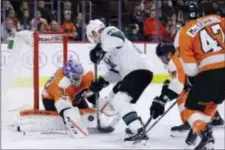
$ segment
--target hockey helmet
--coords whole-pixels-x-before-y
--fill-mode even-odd
[[[84,71],[84,69],[81,63],[77,60],[68,60],[66,64],[63,67],[63,72],[64,76],[66,76],[74,86],[79,86],[81,82]]]
[[[199,8],[197,2],[193,0],[189,1],[186,1],[184,5],[184,11],[183,9],[184,18],[185,20],[189,20],[196,19],[199,17]]]
[[[161,42],[157,45],[156,50],[156,54],[161,60],[164,64],[167,64],[168,63],[170,59],[168,55],[170,53],[173,55],[175,52],[175,48],[172,42],[166,41],[162,41],[164,42]]]
[[[97,41],[95,35],[93,34],[98,34],[98,33],[101,29],[105,28],[105,25],[104,24],[101,20],[97,19],[93,19],[95,20],[90,20],[90,21],[86,28],[86,34],[89,42],[97,44],[95,43],[99,43],[98,39]]]

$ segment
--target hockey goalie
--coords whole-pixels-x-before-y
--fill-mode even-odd
[[[42,92],[42,99],[43,105],[46,111],[57,111],[60,116],[61,116],[66,127],[72,137],[84,137],[89,135],[87,127],[96,127],[96,123],[95,118],[96,118],[94,106],[95,106],[95,101],[96,95],[88,89],[91,84],[93,80],[93,73],[90,71],[85,72],[83,67],[79,60],[69,60],[63,67],[58,69],[54,75],[47,81],[44,88]],[[104,108],[103,113],[106,109],[106,113],[110,111],[113,115],[109,117],[117,117],[117,114],[111,110],[108,109],[106,101],[102,102],[101,100],[100,108]],[[94,107],[89,107],[89,102]],[[104,127],[104,121],[102,121],[103,125]]]

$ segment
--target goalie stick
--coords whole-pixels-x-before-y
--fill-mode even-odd
[[[144,134],[140,134],[140,136],[132,143],[135,144],[136,144],[140,142],[141,140],[145,135],[146,134],[161,120],[170,110],[174,107],[181,97],[182,97],[190,90],[186,90],[188,91],[182,93],[172,105],[163,113],[161,117],[157,120],[147,129],[146,129],[147,127],[150,123],[152,119],[152,116],[150,116],[150,117],[144,126],[145,131]]]
[[[101,127],[100,115],[99,102],[98,98],[98,94],[97,92],[93,93],[95,94],[96,106],[95,105],[96,109],[97,123],[97,128],[100,132],[105,133],[109,133],[114,131],[114,127],[110,126],[106,127]],[[97,65],[99,65],[95,63],[94,66],[95,77],[95,81],[97,81],[98,72],[97,71]]]

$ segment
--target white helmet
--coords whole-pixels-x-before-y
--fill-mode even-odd
[[[95,20],[90,20],[90,21],[86,28],[86,34],[89,41],[89,42],[94,43],[95,43],[94,40],[93,33],[92,35],[93,31],[97,33],[98,35],[99,30],[103,28],[105,28],[105,25],[104,24],[101,20],[97,19],[93,19]]]

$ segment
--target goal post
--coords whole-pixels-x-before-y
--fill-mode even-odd
[[[15,120],[18,121],[21,110],[23,112],[26,110],[30,111],[35,110],[33,111],[44,110],[40,106],[41,91],[46,80],[53,75],[57,68],[61,67],[62,65],[66,63],[68,56],[68,38],[66,34],[60,33],[41,33],[29,31],[24,30],[16,33],[14,40],[14,44],[12,49],[6,51],[10,55],[8,59],[6,64],[2,70],[1,84],[2,88],[1,95],[1,108],[2,120],[3,124],[12,124]],[[48,63],[53,63],[53,58],[57,53],[57,61],[60,61],[60,64],[54,65],[45,65]],[[51,66],[51,68],[47,68],[46,66]]]
[[[53,42],[61,42],[63,45],[63,64],[65,64],[67,60],[68,52],[68,47],[67,42],[68,44],[68,38],[65,34],[53,33],[41,33],[35,32],[33,33],[34,43],[34,50],[33,65],[34,63],[33,72],[33,77],[34,99],[34,104],[33,109],[35,110],[39,110],[39,86],[40,88],[39,79],[39,57],[35,57],[35,56],[39,56],[39,51],[40,45],[39,47],[41,41],[40,36],[44,37],[45,36],[53,35],[58,38],[56,38],[51,40],[51,39],[42,42],[48,44],[49,44]]]

